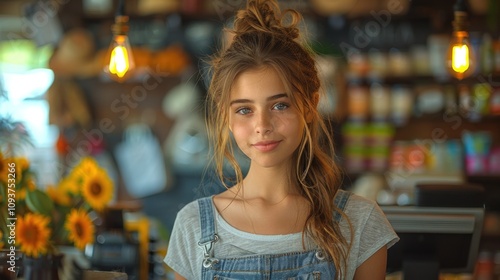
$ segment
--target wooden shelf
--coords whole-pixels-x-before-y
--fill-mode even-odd
[[[476,174],[474,175],[467,175],[466,177],[468,181],[472,182],[495,183],[496,183],[500,190],[500,174]]]
[[[467,182],[474,183],[492,183],[497,184],[500,191],[500,174],[496,174],[468,175],[466,174],[462,176]],[[353,172],[344,172],[343,176],[345,180],[353,181],[362,176],[366,174],[375,174],[384,175],[389,172],[389,170],[379,171],[375,171],[365,170],[367,171]],[[432,174],[430,175],[437,176],[441,176],[438,174],[436,175]]]
[[[496,82],[500,84],[500,73],[495,73],[491,74],[480,74],[465,78],[461,80],[451,77],[442,77],[431,75],[420,75],[398,76],[372,77],[368,76],[364,77],[346,77],[347,83],[353,82],[363,84],[368,84],[377,83],[389,85],[394,85],[398,84],[407,85],[432,84],[455,85],[462,84],[471,85],[479,83],[487,83],[491,84]]]

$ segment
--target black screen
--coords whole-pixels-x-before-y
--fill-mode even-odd
[[[468,264],[468,260],[472,234],[435,233],[397,233],[401,240],[388,249],[387,268],[387,272],[390,273],[397,271],[401,271],[404,260],[422,259],[438,261],[440,270],[447,270],[457,272],[467,272],[466,268]]]

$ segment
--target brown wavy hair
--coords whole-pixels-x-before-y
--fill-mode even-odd
[[[232,33],[233,37],[232,42],[213,57],[211,61],[212,78],[207,94],[207,125],[212,147],[214,164],[218,177],[226,188],[232,183],[239,185],[243,178],[242,170],[234,156],[235,148],[229,132],[229,102],[231,87],[238,75],[249,70],[264,67],[271,67],[278,72],[289,95],[292,104],[302,112],[302,121],[306,124],[300,145],[293,155],[294,165],[289,177],[290,183],[299,187],[299,192],[308,201],[310,209],[303,233],[303,242],[305,235],[309,235],[335,264],[337,279],[341,279],[346,263],[349,250],[348,243],[341,233],[338,223],[334,222],[334,213],[338,212],[345,218],[345,214],[335,206],[334,198],[340,186],[340,170],[334,159],[334,148],[330,130],[317,109],[320,89],[320,82],[313,54],[309,47],[301,40],[298,25],[303,17],[297,11],[288,9],[281,12],[278,3],[274,0],[249,0],[245,9],[238,11],[234,21],[234,29],[225,31]],[[226,161],[235,173],[235,180],[224,174]]]

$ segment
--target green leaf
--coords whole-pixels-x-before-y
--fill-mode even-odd
[[[26,199],[26,203],[28,207],[31,211],[45,215],[50,215],[54,207],[53,201],[50,198],[46,193],[41,191],[37,189],[33,190],[35,191],[31,191],[27,192]]]
[[[0,205],[4,205],[2,204],[5,204],[3,203],[8,201],[6,192],[6,188],[0,181],[0,196],[1,200],[0,201]]]

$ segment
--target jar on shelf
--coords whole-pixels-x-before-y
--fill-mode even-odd
[[[493,115],[500,115],[500,87],[494,87],[492,90],[492,94],[490,100],[490,113]]]
[[[449,75],[446,63],[444,63],[442,59],[446,57],[450,42],[450,36],[446,35],[438,34],[433,34],[428,37],[427,41],[429,56],[429,61],[431,72],[434,77],[441,78],[448,77]]]
[[[492,73],[493,71],[494,66],[493,51],[493,42],[490,34],[486,33],[484,33],[482,37],[482,40],[480,50],[480,59],[481,71],[482,73],[487,75]]]
[[[394,85],[391,91],[391,104],[392,118],[393,122],[397,125],[402,125],[407,122],[413,110],[413,93],[408,87],[399,85]]]
[[[479,83],[474,85],[473,90],[473,101],[474,109],[471,118],[476,119],[480,119],[481,117],[489,114],[490,105],[490,98],[492,90],[490,84],[486,83]]]
[[[398,76],[407,77],[412,75],[412,63],[411,58],[407,53],[395,48],[391,48],[389,52],[388,58],[389,62],[389,72],[394,76]]]
[[[360,84],[353,83],[349,85],[348,92],[348,111],[349,119],[354,120],[364,120],[368,118],[370,106],[369,105],[370,100],[369,91],[367,87]]]
[[[373,83],[370,88],[370,106],[371,116],[373,120],[378,121],[384,121],[388,119],[390,114],[391,108],[391,95],[389,88],[378,83]]]
[[[444,92],[443,87],[437,84],[431,84],[429,85],[421,86],[417,86],[414,90],[416,94],[416,103],[415,101],[416,114],[421,115],[430,114],[434,114],[440,112],[445,106],[445,96]]]
[[[353,78],[359,78],[366,77],[370,69],[370,65],[369,60],[366,54],[364,53],[353,53],[348,56],[347,62],[348,70],[347,76]]]
[[[445,114],[450,115],[456,114],[458,110],[458,105],[456,92],[456,88],[452,85],[445,85],[443,89],[444,93],[445,103]]]
[[[495,39],[492,44],[493,50],[493,62],[494,60],[493,68],[493,72],[497,74],[499,74],[500,72],[500,38]]]
[[[343,149],[343,153],[345,160],[345,165],[348,172],[353,172],[353,173],[365,171],[367,164],[367,154],[368,132],[368,126],[363,122],[347,121],[342,127],[342,133],[344,142]]]
[[[394,131],[393,127],[390,123],[380,122],[375,122],[370,124],[369,130],[368,145],[368,169],[377,172],[381,172],[387,169],[389,160],[390,148],[391,142],[394,135]]]
[[[423,45],[418,45],[420,46],[415,46],[410,49],[411,54],[412,66],[414,74],[425,76],[429,75],[431,72],[431,68],[429,60],[429,55],[427,46]]]
[[[408,171],[415,174],[420,173],[424,173],[422,172],[426,171],[428,159],[427,156],[427,152],[424,147],[418,144],[414,143],[411,143],[407,146],[405,162],[408,164],[406,166]]]
[[[474,109],[474,107],[471,89],[468,85],[463,84],[458,86],[458,93],[459,113],[464,117],[469,119]]]
[[[407,148],[407,143],[404,141],[395,141],[392,146],[391,148],[390,155],[390,159],[389,166],[391,171],[393,171],[397,173],[401,173],[405,171],[405,163],[406,161],[405,156]]]
[[[387,54],[379,50],[375,49],[371,49],[368,54],[369,63],[370,65],[370,69],[369,74],[370,78],[384,78],[389,72],[389,68]]]

